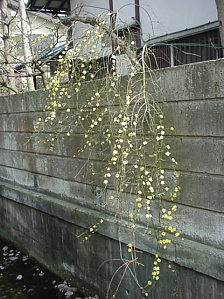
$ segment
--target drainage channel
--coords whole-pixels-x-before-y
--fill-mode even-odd
[[[0,299],[30,299],[28,298],[36,299],[54,299],[58,298],[61,299],[65,298],[76,299],[90,298],[80,293],[77,288],[62,280],[44,268],[36,262],[10,244],[6,244],[6,242],[0,239]]]

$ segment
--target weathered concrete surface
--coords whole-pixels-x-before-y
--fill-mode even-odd
[[[212,99],[223,98],[224,94],[224,59],[219,59],[217,60],[193,64],[191,65],[184,65],[180,67],[176,67],[159,70],[155,75],[156,83],[156,91],[159,98],[164,101],[186,101],[206,99]],[[150,92],[153,87],[149,86]]]
[[[93,204],[96,205],[98,198],[91,192],[92,186],[83,182],[81,183],[76,180],[52,177],[23,170],[4,166],[0,166],[0,178],[9,181],[31,188],[59,197],[66,199],[67,198],[72,202],[78,198],[81,198],[81,201],[87,204],[90,199]],[[182,172],[180,179],[181,191],[179,196],[177,197],[176,202],[181,203],[188,206],[205,209],[211,211],[224,212],[224,201],[220,196],[219,192],[213,192],[218,189],[221,193],[224,192],[224,185],[222,176],[217,176],[204,174],[190,173]],[[199,198],[198,194],[202,194]],[[76,197],[74,200],[74,193]],[[213,188],[210,188],[212,184]]]
[[[125,244],[129,243],[127,231],[128,224],[125,217],[118,227],[114,212],[117,204],[111,203],[105,206],[107,196],[114,193],[112,184],[106,194],[95,196],[92,189],[95,185],[100,186],[98,180],[89,175],[85,153],[78,158],[71,158],[83,141],[82,131],[75,129],[69,138],[62,132],[52,153],[46,145],[37,143],[38,136],[32,134],[37,118],[43,116],[42,108],[46,101],[46,93],[40,91],[1,98],[0,115],[0,198],[0,234],[23,247],[33,256],[52,270],[67,278],[73,279],[78,277],[81,285],[85,281],[105,298],[105,293],[114,271],[120,266],[120,262],[102,264],[100,271],[96,271],[104,261],[119,257],[118,238]],[[177,211],[172,223],[176,226],[184,237],[184,242],[177,239],[169,249],[161,254],[165,259],[159,285],[152,292],[152,298],[173,298],[207,298],[216,299],[223,298],[224,290],[224,78],[224,59],[156,71],[153,76],[156,81],[157,90],[148,83],[148,88],[158,99],[164,112],[166,127],[175,126],[175,131],[166,132],[166,142],[170,144],[178,164],[177,169],[180,174],[181,190],[176,200]],[[138,267],[139,281],[147,282],[157,245],[144,236],[144,217],[140,214],[137,225],[136,246],[142,252],[138,258],[146,267]],[[127,298],[136,299],[142,297],[128,270],[118,294],[119,299]],[[75,237],[88,229],[100,219],[104,218],[104,224],[99,227],[98,232],[87,242]],[[105,153],[93,153],[88,163],[94,163],[100,174],[104,172]],[[81,88],[84,102],[103,83],[99,80]],[[158,200],[152,203],[155,212],[154,223],[158,225]],[[168,271],[167,260],[175,262],[176,272]],[[167,170],[167,180],[171,180],[170,164],[166,162],[163,167]],[[115,277],[112,283],[113,291],[118,284],[119,277]],[[126,82],[124,77],[121,92],[126,89]],[[111,109],[117,109],[117,103],[113,100]],[[163,204],[168,207],[169,203],[164,195]],[[47,128],[42,135],[48,136],[50,132]],[[79,171],[86,162],[83,174]],[[100,105],[109,105],[105,99]],[[128,258],[126,249],[123,256]],[[63,108],[60,114],[62,118],[64,114]],[[71,100],[70,107],[75,108]]]
[[[177,129],[174,132],[170,132],[173,136],[177,135],[186,136],[223,136],[224,130],[224,121],[222,116],[224,112],[223,98],[213,99],[200,100],[167,102],[161,103],[161,107],[164,112],[165,118],[164,123],[167,128],[173,126]],[[43,112],[38,110],[34,111],[30,111],[11,113],[6,113],[0,114],[0,131],[29,132],[34,132],[34,125],[38,118],[43,116]],[[80,133],[81,128],[73,127],[73,133]],[[66,111],[62,109],[60,113],[62,119],[66,116]],[[51,132],[55,129],[46,127],[45,132]]]
[[[217,213],[185,206],[179,204],[178,209],[174,218],[169,224],[178,227],[178,231],[185,237],[185,246],[188,239],[199,243],[198,247],[200,243],[220,249],[224,249],[223,238],[224,240],[224,217],[221,213]],[[52,197],[48,197],[43,194],[38,197],[38,192],[37,194],[30,190],[29,193],[22,192],[21,187],[13,187],[9,184],[1,182],[1,194],[5,197],[31,206],[35,208],[41,208],[43,212],[49,213],[51,212],[55,217],[54,210],[55,206],[48,211],[48,206],[53,200],[53,203],[59,202],[60,210],[63,211],[63,204],[69,205],[70,201],[61,201],[57,200]],[[82,209],[86,206],[90,207],[96,211],[98,210],[97,217],[106,212],[102,208],[102,199],[97,202],[92,199],[93,195],[88,198],[88,193],[84,193],[81,197],[81,192],[77,192],[73,201],[82,205]],[[154,225],[159,225],[158,218],[157,218],[159,211],[158,202],[154,201],[152,204],[152,208],[154,212],[155,216],[153,217]],[[200,269],[200,265],[196,264],[192,267],[199,270],[204,273],[204,265],[201,265],[202,269]],[[107,208],[108,212],[115,213],[116,211],[111,206],[111,209]],[[69,220],[69,215],[66,214],[64,217],[60,215],[64,220]],[[144,216],[138,218],[140,223],[144,223]],[[170,204],[164,202],[164,206],[168,208]],[[90,227],[92,223],[88,223],[88,226],[86,223],[86,228]],[[222,276],[222,272],[219,272],[218,277]],[[113,236],[109,236],[115,239],[117,235]],[[29,200],[29,194],[33,198]],[[86,214],[91,213],[90,209]],[[210,264],[209,271],[212,269]],[[152,246],[156,248],[157,244]],[[209,273],[213,276],[212,272],[207,272]],[[129,227],[127,223],[125,227]],[[172,255],[171,259],[175,259]],[[217,272],[214,276],[217,277]],[[89,195],[91,192],[89,189]],[[71,208],[75,208],[72,205]],[[141,250],[141,245],[139,245]],[[179,259],[181,259],[180,255]],[[223,276],[224,278],[224,271]]]
[[[187,227],[188,223],[181,224],[181,221],[185,220],[188,216],[181,217],[186,211],[180,209],[180,221],[178,222],[178,214],[175,218],[178,223],[178,227],[180,226],[180,231],[183,230],[186,234],[190,235],[192,229],[195,225],[195,234],[197,234],[196,241],[192,235],[192,240],[188,239],[182,242],[177,239],[173,240],[173,244],[168,249],[161,253],[161,256],[166,257],[173,261],[178,260],[181,265],[188,266],[203,273],[205,273],[221,280],[224,280],[224,270],[220,262],[224,257],[224,251],[220,248],[221,246],[218,241],[223,239],[222,235],[223,233],[221,228],[218,229],[213,223],[214,219],[209,214],[203,221],[203,227],[205,227],[209,234],[203,236],[203,231],[197,220],[205,216],[199,215],[198,218],[193,215],[194,222],[192,226]],[[73,203],[35,192],[30,190],[25,192],[23,188],[6,183],[2,183],[1,193],[4,197],[12,200],[18,203],[24,204],[32,208],[37,209],[45,213],[64,220],[87,229],[94,223],[98,222],[100,218],[104,218],[104,225],[99,227],[98,232],[115,240],[119,239],[118,234],[117,221],[112,214],[88,207],[82,206],[79,200],[79,204]],[[144,224],[138,224],[138,231],[139,235],[136,239],[136,247],[150,253],[156,253],[157,244],[154,239],[148,241],[144,233],[145,228]],[[120,223],[120,236],[123,242],[129,243],[129,237],[127,233],[128,229],[128,224],[125,220]],[[209,244],[209,240],[205,241],[210,236],[213,240],[213,244]],[[214,236],[212,229],[218,231],[217,236]],[[222,226],[223,217],[217,220]],[[217,237],[216,244],[218,245],[214,246],[214,238]],[[206,266],[203,262],[205,258],[208,260]],[[204,243],[200,243],[199,236]],[[196,231],[198,225],[199,232]],[[156,206],[152,209],[156,210]],[[156,225],[156,219],[154,221]]]
[[[89,290],[93,294],[97,292],[101,298],[105,298],[105,293],[108,288],[111,279],[114,273],[122,264],[118,242],[102,234],[103,228],[93,237],[88,241],[83,241],[82,237],[76,237],[83,233],[83,222],[78,226],[70,221],[64,221],[59,217],[53,217],[36,209],[30,208],[26,205],[19,204],[2,197],[0,203],[1,227],[1,235],[21,246],[40,262],[59,275],[68,280],[75,280],[80,279],[79,286]],[[172,269],[168,269],[168,262],[164,259],[161,265],[161,280],[158,282],[157,287],[152,289],[151,298],[159,298],[168,299],[172,298],[201,299],[223,299],[223,282],[213,279],[210,277],[180,266],[176,263],[171,263]],[[133,299],[142,297],[141,291],[137,286],[128,269],[127,272],[115,298],[129,298]],[[144,267],[138,265],[136,269],[139,281],[146,285],[154,259],[152,255],[144,252],[138,253],[138,262],[144,264]],[[124,266],[111,283],[110,296],[114,293],[124,271]],[[126,246],[123,246],[123,260],[131,260],[127,253]],[[89,223],[96,219],[91,219],[88,213]],[[133,265],[130,263],[130,270],[133,270]],[[211,256],[215,256],[215,251]],[[82,282],[86,282],[85,286]]]
[[[216,138],[212,137],[184,137],[170,136],[166,138],[166,143],[170,144],[176,160],[181,162],[178,168],[183,171],[188,171],[200,173],[205,173],[221,175],[223,174],[224,164],[224,159],[223,155],[224,149],[224,139],[221,137]],[[57,156],[57,159],[63,161],[67,158],[72,156],[77,153],[84,140],[84,135],[71,135],[68,140],[64,134],[58,138],[58,142],[56,142],[54,152],[50,151],[49,146],[42,143],[37,143],[40,137],[41,136],[32,136],[32,134],[16,133],[0,133],[0,146],[1,156],[0,164],[20,168],[20,159],[17,166],[16,163],[16,159],[14,165],[8,164],[7,158],[12,161],[15,154],[28,156],[28,154],[24,154],[23,152],[35,153],[33,159],[38,159],[36,153],[41,154],[51,154],[51,156]],[[91,156],[92,159],[100,161],[104,160],[108,157],[104,152],[100,153],[93,152]],[[170,168],[172,163],[165,162],[163,167]],[[88,153],[79,156],[79,158],[88,159]],[[47,135],[42,134],[42,138]],[[191,160],[188,159],[191,154]],[[5,156],[5,151],[6,149],[6,159]]]

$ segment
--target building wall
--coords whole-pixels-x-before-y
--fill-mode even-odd
[[[218,20],[215,0],[187,0],[189,1],[181,0],[139,0],[140,10],[140,19],[142,31],[142,40],[145,42],[152,38],[195,27]],[[126,24],[133,24],[135,17],[135,0],[113,0],[114,11],[117,11],[120,19],[121,19],[119,23],[122,28]],[[72,11],[77,3],[83,3],[84,6],[89,5],[98,7],[109,8],[109,0],[102,1],[96,0],[92,1],[88,0],[83,1],[79,0],[71,0]],[[97,17],[98,12],[102,13],[103,10],[98,8],[96,9],[86,7],[85,9]]]
[[[97,18],[101,14],[101,19],[106,20],[108,25],[110,21],[108,14],[109,8],[109,0],[104,1],[98,0],[90,1],[92,0],[72,0],[71,3],[71,15],[77,14],[80,16],[86,17],[87,16]],[[101,50],[102,46],[101,40],[95,41],[90,40],[90,44],[85,48],[82,47],[82,56],[86,57],[90,57],[90,52],[93,45],[97,46],[96,50],[99,54],[98,55],[99,57],[108,56],[111,54],[111,40],[106,39],[107,46]],[[91,27],[90,25],[84,24],[80,22],[76,22],[73,26],[73,36],[74,40],[73,47],[79,46],[80,42],[85,38],[86,33]]]
[[[71,2],[71,14],[78,14],[82,16],[87,16],[98,17],[98,14],[102,15],[103,19],[107,16],[109,9],[109,0],[104,1],[96,0],[93,1],[89,0],[74,0],[72,1]],[[78,22],[78,26],[75,26],[74,35],[74,37],[81,37],[82,35],[90,26],[85,24],[79,23]]]
[[[198,1],[190,0],[187,1],[183,0],[150,0],[152,1],[144,0],[140,0],[140,5],[142,6],[141,13],[141,21],[143,37],[143,41],[147,41],[149,37],[151,38],[164,35],[202,25],[217,20],[217,11],[216,7],[215,0],[196,0]]]
[[[101,186],[97,175],[95,183],[80,171],[89,156],[72,157],[84,137],[81,131],[74,130],[70,137],[66,137],[66,132],[61,132],[53,153],[44,143],[37,143],[38,135],[34,134],[34,125],[39,117],[43,115],[42,109],[47,95],[43,92],[39,91],[1,98],[0,131],[0,235],[9,239],[25,249],[40,262],[66,279],[79,279],[79,283],[97,291],[103,299],[114,271],[122,264],[109,262],[103,267],[105,260],[119,259],[118,237],[124,245],[124,257],[128,258],[126,244],[130,243],[127,232],[128,224],[124,219],[118,224],[112,208],[109,204],[105,207],[105,198],[92,192],[93,184]],[[175,126],[175,131],[166,137],[178,162],[181,189],[176,201],[177,211],[171,225],[178,228],[185,240],[178,239],[165,251],[160,254],[165,260],[162,266],[160,283],[153,289],[151,298],[171,299],[171,293],[176,293],[177,298],[190,299],[223,299],[224,279],[224,161],[223,157],[224,147],[224,83],[223,79],[224,59],[155,71],[154,76],[159,90],[156,95],[164,112],[164,120],[166,127]],[[146,267],[138,267],[137,271],[141,280],[146,283],[157,247],[155,240],[148,241],[144,233],[146,227],[140,220],[136,226],[136,248],[140,250],[138,254],[139,261],[144,263]],[[141,298],[141,294],[129,272],[121,285],[117,298]],[[82,86],[81,94],[83,101],[91,97],[103,80],[98,80]],[[89,241],[85,243],[82,238],[77,236],[88,231],[89,227],[98,222],[101,217],[105,221]],[[92,160],[99,172],[104,170],[104,162],[100,153]],[[112,282],[112,290],[115,290],[119,282],[119,276]],[[157,212],[158,201],[154,200],[153,207]],[[172,272],[168,267],[169,261],[176,272]],[[46,130],[42,135],[49,136],[50,132]],[[153,86],[146,86],[154,94]],[[164,167],[170,170],[170,164],[166,163]],[[163,204],[169,206],[164,197]],[[96,270],[101,265],[100,271]]]
[[[151,54],[149,65],[153,68],[159,68],[193,62],[213,59],[222,57],[219,34],[214,38],[214,33],[210,30],[205,31],[206,38],[199,37],[199,29],[192,33],[192,38],[188,39],[180,40],[184,30],[211,23],[217,21],[217,12],[215,0],[183,1],[174,0],[162,1],[157,1],[139,0],[140,28],[135,28],[132,32],[132,37],[128,40],[135,39],[138,49],[146,43],[150,48]],[[111,1],[109,0],[103,1],[75,0],[71,0],[71,7],[72,14],[77,13],[83,16],[90,16],[97,17],[99,13],[102,19],[106,19],[109,25],[111,20],[107,15],[112,2],[113,9],[116,13],[115,26],[119,29],[138,23],[136,12],[138,8],[135,0],[127,0]],[[99,57],[110,56],[112,51],[112,44],[110,38],[104,38],[103,42],[99,41],[96,49]],[[92,27],[81,23],[76,23],[73,30],[74,42],[74,46],[78,46],[86,31]],[[170,46],[165,46],[164,43],[152,48],[149,46],[153,43],[156,43],[155,39],[162,36],[165,42],[169,35],[181,31],[183,32],[175,35],[176,43],[180,42],[184,45],[175,45],[170,50]],[[126,75],[130,69],[130,62],[126,55],[121,55],[117,57],[117,72],[122,75]],[[82,54],[89,58],[93,42],[92,41],[84,50]],[[185,45],[188,42],[197,44],[197,47],[191,46],[189,47]],[[102,43],[106,41],[106,47],[102,49]],[[218,27],[214,29],[218,32]],[[204,55],[205,52],[209,54]]]
[[[29,60],[37,59],[39,55],[45,51],[50,50],[50,45],[56,45],[60,44],[65,43],[67,35],[67,29],[63,26],[58,27],[57,20],[53,19],[50,15],[46,15],[42,13],[28,11],[27,14],[28,18],[27,27],[28,32],[27,33],[31,48],[32,57],[29,57]],[[10,35],[12,42],[12,49],[10,53],[12,55],[12,59],[14,66],[18,66],[20,63],[24,62],[24,56],[23,41],[21,27],[21,18],[19,9],[18,4],[13,9],[9,7],[9,16],[14,18],[10,26]],[[26,90],[27,84],[27,78],[23,76],[25,72],[25,68],[24,67],[18,70],[16,67],[15,75],[17,76],[17,87],[22,90]],[[43,67],[46,72],[47,76],[50,76],[49,67],[46,63]],[[2,39],[0,39],[0,47],[3,47]],[[39,79],[41,78],[39,75]]]

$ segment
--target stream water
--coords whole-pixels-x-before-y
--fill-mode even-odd
[[[76,287],[69,284],[45,269],[26,255],[11,245],[0,239],[0,299],[52,299],[61,298],[81,299],[88,299],[89,298],[79,293]]]

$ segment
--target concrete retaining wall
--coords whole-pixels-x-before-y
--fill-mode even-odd
[[[123,242],[123,248],[129,242],[127,232],[127,224],[124,219],[118,231],[116,219],[109,208],[104,208],[105,198],[94,195],[88,177],[77,174],[85,161],[86,157],[72,158],[72,154],[78,147],[83,137],[79,132],[75,132],[68,138],[62,133],[53,153],[45,146],[36,142],[37,136],[33,134],[35,120],[41,116],[46,97],[44,92],[39,91],[0,98],[0,231],[0,235],[9,239],[25,249],[35,258],[60,275],[69,279],[79,279],[79,284],[98,292],[103,299],[114,271],[120,266],[121,261],[110,261],[120,257],[118,238]],[[224,60],[217,60],[156,71],[155,77],[161,90],[159,96],[164,113],[166,126],[175,126],[175,132],[167,137],[174,151],[174,155],[179,164],[181,192],[177,200],[177,210],[173,223],[184,237],[184,241],[179,240],[162,254],[164,258],[160,282],[152,292],[152,298],[172,298],[172,294],[178,298],[223,298],[224,290]],[[144,234],[144,225],[139,222],[137,228],[136,247],[140,250],[139,259],[145,266],[137,269],[142,282],[147,282],[156,249],[155,242],[148,241]],[[141,298],[141,293],[128,270],[116,298]],[[100,217],[104,219],[104,224],[100,226],[98,232],[86,243],[75,237],[92,225],[98,222]],[[105,167],[100,155],[93,162],[99,170]],[[118,274],[112,283],[110,291],[115,291],[120,278]],[[83,97],[95,87],[89,86],[83,92]],[[172,272],[167,265],[170,260],[176,271]],[[164,205],[169,204],[164,197]],[[153,209],[158,209],[156,201]],[[164,165],[169,170],[170,164]],[[128,254],[124,249],[124,257]]]

